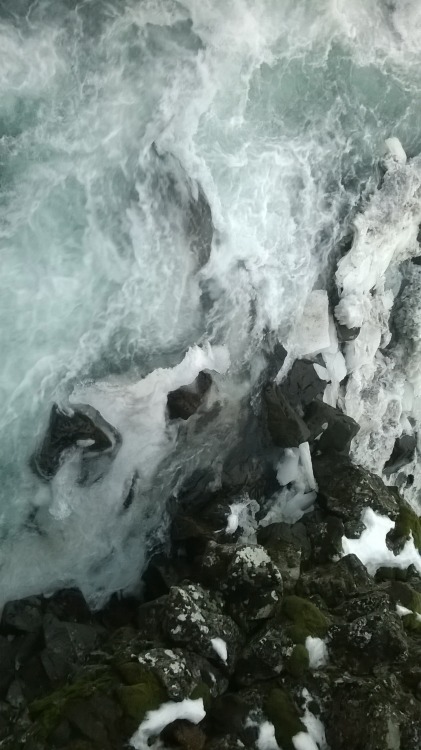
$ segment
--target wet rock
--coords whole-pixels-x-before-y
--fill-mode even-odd
[[[105,421],[97,410],[88,405],[76,405],[67,411],[63,410],[55,403],[52,408],[49,421],[44,439],[40,447],[33,455],[31,459],[31,467],[36,474],[45,480],[50,480],[57,472],[60,467],[64,453],[70,449],[79,446],[81,451],[81,472],[80,481],[85,482],[88,478],[90,463],[102,454],[112,461],[121,444],[121,437],[115,428]],[[102,470],[96,471],[92,481],[98,478]]]
[[[282,391],[285,397],[292,407],[296,408],[297,406],[306,407],[318,396],[322,394],[326,386],[326,382],[320,378],[315,369],[312,361],[304,359],[297,359],[294,363],[281,385]]]
[[[355,555],[347,555],[336,562],[332,562],[326,565],[317,567],[303,572],[297,585],[296,592],[305,597],[318,595],[325,601],[328,607],[336,607],[345,600],[358,595],[360,596],[373,589],[373,582],[365,567]]]
[[[51,681],[55,682],[65,678],[74,671],[75,665],[79,662],[99,644],[99,634],[97,629],[91,626],[83,624],[62,622],[48,614],[44,619],[43,628],[45,644],[45,648],[42,652],[41,657],[42,663],[46,673]]]
[[[276,565],[281,573],[285,590],[288,591],[293,589],[300,575],[301,561],[309,558],[311,551],[311,545],[304,524],[299,522],[292,525],[283,522],[267,525],[269,526],[259,528],[257,532],[257,540],[268,552],[272,560]]]
[[[336,328],[338,336],[339,341],[344,343],[355,340],[358,336],[361,329],[358,327],[349,328],[345,325],[341,324],[335,319]]]
[[[363,511],[369,508],[382,515],[387,516],[395,520],[398,515],[401,500],[395,488],[387,487],[378,476],[358,466],[353,465],[348,459],[337,456],[333,470],[331,458],[327,457],[313,459],[313,468],[319,490],[317,502],[325,512],[335,515],[344,522],[346,536],[358,536],[361,532],[361,518]]]
[[[14,651],[9,640],[5,636],[0,636],[0,698],[4,698],[8,688],[14,677],[15,672],[14,655]]]
[[[282,448],[297,447],[302,443],[307,441],[310,435],[310,432],[305,423],[294,408],[289,404],[282,391],[281,386],[274,384],[270,384],[263,390],[263,396],[267,425],[271,438],[274,444]]]
[[[160,739],[167,745],[178,747],[187,750],[203,750],[206,743],[206,735],[203,731],[200,726],[188,722],[184,720],[177,720],[166,727],[160,735]]]
[[[408,540],[413,538],[415,547],[421,552],[421,519],[409,505],[401,499],[394,528],[389,531],[386,537],[387,545],[396,555],[402,550]]]
[[[77,589],[66,589],[57,592],[51,597],[44,599],[44,610],[58,619],[69,622],[88,623],[92,621],[92,614],[89,609],[88,605],[82,593]]]
[[[2,613],[0,629],[2,633],[31,632],[37,631],[41,627],[43,615],[42,608],[42,601],[41,597],[29,597],[25,599],[9,602],[5,606]]]
[[[359,425],[350,417],[346,415],[339,410],[328,405],[321,401],[316,400],[308,406],[305,412],[304,419],[310,431],[310,441],[315,441],[314,449],[318,452],[325,453],[331,456],[336,453],[348,455],[351,442],[359,430]]]
[[[201,371],[193,383],[179,388],[168,393],[167,400],[168,415],[170,420],[177,419],[187,420],[198,410],[212,384],[212,379],[209,373]]]
[[[163,623],[164,631],[171,642],[177,644],[182,644],[199,654],[208,658],[215,662],[223,665],[226,661],[218,653],[214,645],[214,639],[222,639],[226,646],[227,657],[226,662],[228,668],[232,668],[236,661],[242,638],[240,631],[235,622],[227,615],[223,613],[222,606],[214,596],[197,584],[189,584],[172,588],[168,596],[167,607]]]
[[[404,613],[401,618],[403,627],[408,631],[421,634],[421,594],[414,590],[409,584],[397,581],[391,582],[390,591],[392,600],[395,604],[405,608],[408,612]]]
[[[417,443],[417,438],[413,435],[404,434],[395,440],[394,448],[391,455],[383,467],[383,472],[387,477],[395,473],[404,466],[413,460]]]

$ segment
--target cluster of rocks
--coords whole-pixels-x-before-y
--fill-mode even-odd
[[[0,625],[0,745],[1,749],[116,750],[128,747],[130,739],[148,713],[167,702],[201,698],[207,715],[197,726],[181,718],[171,723],[159,735],[164,747],[184,750],[233,750],[264,747],[260,733],[269,721],[281,750],[296,750],[295,738],[309,732],[309,715],[324,724],[327,747],[334,750],[418,750],[421,746],[421,578],[414,569],[380,568],[373,578],[355,555],[343,556],[342,536],[356,537],[362,532],[361,515],[368,506],[396,522],[386,542],[397,553],[411,536],[421,549],[421,521],[393,488],[385,486],[379,477],[351,463],[347,454],[357,424],[320,400],[321,387],[307,363],[302,364],[282,386],[270,385],[264,391],[266,427],[274,444],[286,449],[310,440],[318,491],[314,508],[294,524],[278,523],[258,527],[246,536],[241,527],[230,527],[234,494],[223,491],[205,493],[201,502],[178,502],[171,522],[171,551],[155,556],[144,575],[144,601],[114,598],[105,610],[92,614],[78,591],[63,591],[48,599],[36,596],[5,606]],[[185,392],[170,396],[171,408],[182,409],[177,418],[189,418]],[[187,390],[198,402],[210,383],[206,378]],[[247,470],[241,471],[247,489]]]

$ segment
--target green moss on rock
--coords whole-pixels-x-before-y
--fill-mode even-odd
[[[138,661],[129,661],[131,662],[118,663],[114,665],[116,671],[123,682],[127,685],[134,685],[142,682],[145,674],[145,667],[141,665]]]
[[[294,677],[297,678],[301,677],[309,667],[309,655],[306,647],[301,644],[297,644],[294,648],[290,656],[287,661],[286,666],[287,671]]]
[[[32,702],[29,707],[29,715],[35,726],[35,732],[36,736],[46,739],[56,727],[60,721],[67,706],[71,703],[86,699],[94,695],[98,692],[108,692],[112,685],[112,676],[106,671],[98,676],[97,673],[88,675],[85,679],[66,685],[43,698]]]
[[[393,542],[402,539],[409,540],[412,533],[415,547],[421,552],[421,519],[409,505],[403,502],[400,507],[398,516],[395,523],[395,527],[389,532],[388,536]]]
[[[210,689],[203,681],[194,688],[189,697],[193,700],[201,699],[203,700],[204,708],[207,711],[210,707],[212,701],[212,697]]]
[[[142,681],[136,684],[121,686],[117,689],[117,698],[125,715],[139,723],[143,720],[147,712],[158,708],[168,697],[165,689],[154,674],[145,672],[142,677]]]
[[[264,711],[268,718],[274,726],[276,739],[280,747],[284,750],[294,750],[294,746],[291,739],[300,732],[306,732],[306,728],[300,718],[299,713],[291,697],[285,690],[278,688],[274,688],[269,693],[264,703]]]
[[[307,637],[310,635],[314,637],[324,637],[331,623],[328,617],[315,605],[307,599],[293,595],[283,598],[283,612],[291,622],[291,626],[288,629],[288,633],[293,641],[296,643],[304,644]]]

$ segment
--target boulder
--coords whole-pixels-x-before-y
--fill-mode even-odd
[[[359,431],[359,426],[353,419],[337,409],[328,405],[321,401],[317,400],[311,403],[306,409],[304,417],[306,423],[310,431],[310,441],[314,442],[314,449],[318,452],[328,454],[331,458],[332,454],[339,453],[345,455],[349,454],[350,445],[352,440]]]
[[[325,456],[313,460],[313,468],[319,491],[317,501],[324,512],[337,516],[343,521],[346,535],[350,537],[358,536],[361,532],[361,516],[366,509],[372,508],[375,512],[395,520],[398,516],[401,500],[397,492],[394,488],[386,486],[378,476],[359,466],[354,465],[344,457],[337,457],[333,469],[331,457]]]
[[[295,590],[301,595],[307,597],[320,596],[329,608],[335,608],[344,601],[356,596],[360,596],[373,589],[373,582],[365,567],[355,555],[347,555],[339,560],[303,572]]]
[[[296,359],[286,377],[282,382],[281,387],[283,394],[292,407],[306,407],[315,399],[322,394],[326,386],[326,381],[321,379],[316,371],[312,361],[305,359]]]
[[[404,466],[412,461],[414,457],[417,444],[416,436],[407,434],[404,434],[395,440],[394,447],[391,455],[384,465],[383,470],[384,476],[389,476],[395,473]]]
[[[257,531],[257,540],[268,552],[272,560],[278,568],[282,576],[284,588],[287,592],[293,589],[300,575],[301,565],[302,559],[306,560],[310,557],[311,551],[311,545],[307,533],[305,525],[299,522],[292,525],[282,522],[278,522],[264,527],[260,527]]]
[[[92,462],[100,456],[105,456],[109,462],[113,459],[121,444],[121,437],[117,430],[104,420],[98,411],[88,405],[76,405],[65,411],[55,403],[51,410],[48,426],[42,443],[38,450],[32,455],[30,463],[33,470],[38,476],[47,481],[51,480],[59,470],[65,451],[79,447],[81,454],[81,472],[80,481],[83,483],[87,481]],[[106,468],[106,464],[100,468],[96,467],[94,476],[89,478],[94,482]]]
[[[267,425],[270,436],[275,445],[284,448],[298,447],[302,443],[307,441],[310,435],[310,431],[303,420],[298,413],[289,403],[283,393],[281,386],[273,383],[266,386],[263,392],[263,398]]]
[[[168,596],[166,612],[164,616],[163,627],[165,633],[170,642],[186,646],[196,653],[209,659],[222,666],[226,665],[228,669],[232,669],[236,661],[242,641],[242,636],[236,623],[227,615],[223,611],[222,604],[217,598],[197,584],[187,584],[182,586],[172,587]],[[225,646],[225,655],[217,646],[223,642]]]
[[[170,420],[179,419],[186,420],[194,414],[195,414],[205,397],[212,384],[212,377],[207,373],[201,370],[193,383],[169,392],[167,396],[167,402],[168,416]]]

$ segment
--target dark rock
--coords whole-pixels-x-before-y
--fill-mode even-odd
[[[213,646],[212,640],[218,638],[224,641],[227,648],[227,665],[230,670],[235,664],[242,639],[239,629],[233,620],[223,612],[222,607],[218,600],[198,584],[185,584],[187,585],[172,588],[168,596],[167,607],[163,623],[164,631],[172,643],[185,645],[193,651],[223,666],[224,662]]]
[[[347,555],[336,562],[310,569],[302,573],[296,589],[299,594],[308,597],[319,595],[329,607],[336,607],[345,600],[358,595],[360,596],[373,588],[373,582],[365,567],[355,555]]]
[[[421,265],[421,256],[416,256],[411,258],[412,263],[416,265]]]
[[[199,185],[196,199],[190,198],[187,226],[187,235],[190,241],[190,247],[197,260],[200,269],[208,262],[210,256],[214,229],[213,225],[211,209],[205,195]]]
[[[10,640],[0,635],[0,698],[4,698],[8,688],[14,677],[15,672],[14,655],[14,650],[11,646]]]
[[[347,342],[355,340],[358,336],[361,329],[358,327],[349,328],[345,325],[341,324],[335,319],[336,328],[338,336],[339,342]]]
[[[286,377],[282,382],[281,387],[283,394],[291,406],[295,408],[298,406],[306,407],[318,396],[323,393],[326,386],[326,382],[320,378],[315,369],[312,361],[304,359],[295,360],[295,361]]]
[[[343,550],[342,539],[345,533],[345,528],[343,522],[339,517],[332,515],[327,515],[317,508],[316,510],[304,515],[301,521],[305,528],[311,545],[311,563],[324,564],[337,559],[343,554]],[[310,562],[306,562],[306,568],[310,566]]]
[[[159,647],[140,653],[138,662],[131,665],[139,670],[152,672],[166,689],[169,699],[175,701],[179,701],[192,696],[202,689],[210,696],[214,697],[224,692],[228,685],[228,678],[205,658],[192,651],[178,648]],[[213,657],[217,656],[213,650]],[[120,672],[124,678],[124,672]]]
[[[269,624],[251,638],[242,652],[236,667],[235,680],[236,685],[242,687],[251,685],[257,681],[272,679],[280,676],[287,662],[288,650],[292,651],[293,643],[287,636],[282,627]]]
[[[274,444],[282,448],[297,447],[302,443],[307,441],[311,433],[303,420],[295,410],[288,402],[283,393],[281,386],[275,384],[271,384],[266,386],[263,392],[263,396],[268,430]]]
[[[92,621],[92,616],[87,603],[82,593],[77,589],[65,589],[57,592],[52,596],[44,601],[44,609],[50,614],[61,620],[69,622],[88,623]]]
[[[305,525],[299,522],[292,525],[283,522],[268,525],[257,530],[257,540],[268,552],[272,560],[278,568],[282,576],[285,591],[292,590],[296,583],[300,575],[301,561],[309,558],[311,553],[311,545],[307,533]]]
[[[37,631],[41,627],[43,614],[42,609],[42,601],[41,597],[29,597],[25,599],[9,602],[5,606],[2,614],[0,627],[2,633],[31,632]]]
[[[348,456],[351,442],[359,430],[359,425],[350,417],[346,415],[339,410],[328,405],[321,401],[316,400],[308,406],[305,412],[304,419],[310,431],[310,440],[315,441],[315,449],[330,456],[336,452]]]
[[[78,446],[79,441],[92,441],[92,444],[81,448],[81,482],[86,482],[88,478],[88,470],[91,462],[102,454],[109,462],[114,457],[121,444],[121,437],[115,429],[103,419],[99,412],[88,405],[77,405],[66,411],[62,410],[58,405],[54,404],[51,411],[49,422],[44,439],[40,447],[33,455],[31,459],[31,467],[36,474],[45,480],[50,480],[57,472],[60,467],[64,453],[70,449]],[[97,470],[92,481],[100,475],[102,468],[99,474]]]
[[[99,639],[98,630],[91,626],[83,624],[62,622],[48,614],[44,619],[43,631],[44,629],[45,648],[41,655],[42,664],[51,681],[55,682],[67,677],[74,671],[75,665],[97,646]]]
[[[208,373],[201,371],[193,383],[179,388],[168,393],[167,400],[168,415],[170,419],[179,419],[186,420],[194,414],[195,414],[205,397],[212,384],[212,378]]]
[[[417,438],[413,435],[404,434],[395,440],[394,448],[390,457],[385,464],[383,468],[383,472],[387,477],[397,472],[401,468],[413,460],[417,443]]]
[[[357,618],[350,623],[333,626],[330,631],[329,652],[335,662],[349,669],[352,663],[353,658],[357,660],[358,664],[354,664],[354,669],[366,672],[378,665],[405,661],[408,655],[408,645],[400,618],[395,612],[386,610]]]
[[[326,735],[328,745],[336,750],[383,750],[418,750],[421,737],[421,707],[411,694],[402,690],[396,677],[392,674],[370,678],[344,677],[336,680],[333,685],[331,708],[325,719]]]
[[[282,575],[264,548],[259,545],[250,544],[230,545],[220,545],[210,542],[207,547],[207,551],[202,561],[201,576],[204,582],[222,592],[225,599],[228,610],[233,618],[246,630],[252,630],[260,622],[271,616],[281,600],[283,588]]]
[[[344,523],[346,536],[358,536],[361,531],[361,515],[368,508],[372,508],[376,512],[396,520],[401,500],[396,490],[386,486],[378,476],[358,466],[353,465],[348,459],[338,456],[335,460],[334,471],[332,465],[332,460],[328,457],[313,459],[313,468],[319,491],[317,502],[325,512],[338,516]]]
[[[206,736],[201,727],[184,720],[177,720],[166,727],[160,734],[160,739],[166,746],[177,747],[187,750],[203,750],[206,743]]]

